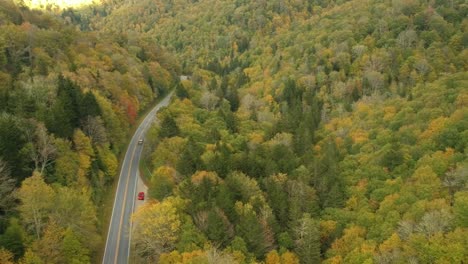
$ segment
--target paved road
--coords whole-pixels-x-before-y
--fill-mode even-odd
[[[137,184],[139,163],[142,151],[142,145],[138,145],[138,140],[144,137],[148,128],[154,119],[156,112],[162,107],[167,106],[173,93],[171,93],[153,108],[139,126],[131,140],[124,158],[119,177],[117,189],[107,238],[103,260],[102,264],[127,264],[130,255],[131,225],[131,216],[134,210],[136,198],[136,190]]]

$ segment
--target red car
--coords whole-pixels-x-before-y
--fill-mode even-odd
[[[145,193],[143,192],[139,192],[138,195],[138,200],[144,200],[145,198]]]

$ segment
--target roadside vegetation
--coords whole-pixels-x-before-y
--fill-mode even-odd
[[[145,53],[145,59],[138,56],[141,47],[150,44],[137,37],[123,41],[116,41],[122,36],[118,34],[109,35],[98,31],[81,30],[64,15],[45,11],[30,10],[26,7],[7,0],[0,2],[0,263],[84,263],[97,262],[94,258],[103,241],[101,235],[106,225],[99,213],[102,209],[105,193],[110,191],[118,169],[118,157],[124,149],[131,124],[135,123],[138,113],[174,86],[178,69],[176,65],[167,64],[161,67],[163,50],[153,44]]]

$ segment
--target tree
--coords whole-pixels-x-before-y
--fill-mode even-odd
[[[207,240],[203,233],[195,226],[190,216],[187,215],[183,217],[181,229],[178,241],[176,247],[178,251],[183,252],[187,252],[202,248],[206,244]]]
[[[154,202],[148,203],[139,208],[137,212],[133,215],[132,220],[137,223],[132,241],[135,247],[136,253],[145,258],[150,262],[156,262],[162,253],[169,252],[175,248],[175,244],[178,238],[178,234],[180,230],[181,223],[175,204],[176,203],[175,199],[167,199],[160,203]]]
[[[50,219],[60,227],[64,229],[70,229],[73,233],[73,237],[76,237],[84,247],[85,246],[90,250],[96,247],[99,242],[99,236],[97,230],[97,225],[96,208],[90,199],[90,195],[87,191],[65,187],[62,187],[57,189],[56,197],[54,202],[54,206],[50,215]]]
[[[292,223],[298,219],[305,213],[313,215],[318,215],[319,211],[318,203],[318,199],[316,195],[315,190],[311,187],[303,183],[298,181],[290,180],[287,184],[287,191],[289,198],[288,200],[289,204],[288,208],[289,212],[288,218],[290,222],[290,226],[292,226],[291,222]]]
[[[206,252],[208,263],[212,263],[229,264],[234,264],[239,262],[235,260],[234,257],[229,254],[225,252],[221,252],[215,248],[211,248]]]
[[[268,177],[270,178],[265,179],[264,183],[267,194],[268,199],[271,206],[276,217],[279,222],[280,226],[286,226],[288,222],[288,213],[289,209],[288,202],[288,194],[285,189],[287,177],[285,174],[280,174],[273,176]]]
[[[3,161],[7,163],[10,169],[15,172],[15,177],[19,180],[23,179],[31,173],[29,161],[27,157],[28,152],[21,151],[24,147],[26,143],[23,131],[24,131],[23,121],[22,119],[9,114],[4,112],[0,114],[0,155],[3,159]]]
[[[81,126],[83,131],[88,137],[92,139],[93,143],[97,144],[98,145],[103,145],[108,142],[107,132],[103,121],[101,117],[88,116],[81,120]]]
[[[207,226],[206,233],[208,238],[216,244],[222,246],[230,239],[230,235],[232,235],[232,226],[231,228],[231,232],[229,232],[229,228],[228,224],[230,224],[227,219],[223,212],[216,208],[208,211]]]
[[[31,133],[27,133],[29,143],[30,155],[31,159],[34,161],[35,169],[39,171],[40,174],[42,174],[47,166],[50,165],[55,157],[56,151],[54,144],[54,136],[47,133],[47,129],[44,124],[40,123],[36,124],[32,124],[34,129]]]
[[[92,146],[91,141],[80,129],[76,129],[73,136],[73,141],[75,148],[78,153],[79,159],[78,158],[79,163],[77,179],[77,183],[83,186],[89,186],[88,178],[91,166],[92,160],[95,155],[94,150]]]
[[[176,171],[172,167],[166,166],[162,166],[157,168],[153,175],[152,173],[150,190],[151,196],[159,200],[162,200],[167,197],[171,195],[175,184],[175,177]]]
[[[23,255],[25,250],[24,244],[26,237],[23,229],[19,223],[18,219],[12,218],[10,221],[9,225],[5,231],[4,234],[0,235],[0,246],[2,246],[14,255],[15,259],[17,259]]]
[[[311,218],[310,214],[305,214],[299,221],[295,229],[295,243],[296,247],[295,250],[301,259],[301,263],[320,263],[320,237],[319,226],[317,221]]]
[[[186,142],[184,138],[178,137],[173,137],[171,138],[165,138],[161,140],[152,154],[152,165],[156,168],[163,166],[170,166],[175,167],[181,155],[185,148],[185,144]]]
[[[31,248],[27,250],[30,251],[46,263],[63,263],[64,257],[63,259],[62,245],[64,233],[64,229],[56,224],[55,222],[50,221],[44,229],[44,233],[41,239],[34,241]]]
[[[55,162],[55,172],[54,174],[55,178],[54,180],[63,185],[70,185],[75,183],[78,179],[78,172],[80,164],[79,158],[79,154],[73,151],[71,143],[67,140],[58,138],[55,143],[57,150],[57,158]]]
[[[293,253],[289,251],[285,251],[281,256],[281,263],[284,264],[299,264],[300,262],[298,256]]]
[[[202,162],[200,157],[202,153],[202,149],[198,146],[194,139],[190,137],[187,142],[183,151],[176,165],[177,171],[184,175],[188,176],[194,173],[197,169],[201,168]]]
[[[80,113],[79,112],[79,100],[81,96],[81,92],[78,86],[70,80],[60,75],[58,79],[58,83],[57,100],[53,106],[46,122],[47,129],[60,137],[67,138],[71,138],[75,129],[79,126]]]
[[[189,95],[183,84],[180,82],[179,81],[176,87],[176,96],[180,98],[182,100],[189,97]]]
[[[461,227],[466,228],[468,227],[468,192],[464,191],[462,191],[455,194],[455,200],[453,208],[455,216],[455,219],[457,226]]]
[[[114,154],[108,147],[109,146],[104,146],[100,147],[97,147],[97,157],[100,167],[105,173],[108,178],[112,178],[117,174],[118,166],[118,162],[117,158]]]
[[[266,248],[264,235],[262,226],[257,218],[257,215],[253,209],[252,205],[248,204],[249,203],[244,204],[241,202],[237,202],[235,206],[236,211],[239,216],[239,221],[236,227],[236,233],[244,240],[247,245],[248,249],[254,253],[256,257],[260,258],[260,257],[264,256]]]
[[[71,228],[68,228],[64,234],[62,246],[62,250],[63,256],[65,263],[78,264],[85,264],[90,263],[89,250],[85,247],[83,245],[78,238]]]
[[[265,264],[281,264],[281,260],[279,255],[277,251],[276,250],[272,250],[274,251],[271,251],[266,255]]]
[[[10,211],[15,205],[15,196],[13,192],[15,188],[15,180],[10,177],[10,172],[5,162],[0,158],[0,219],[4,217],[4,215]]]
[[[21,203],[18,208],[20,212],[22,220],[28,229],[38,238],[42,237],[42,232],[45,225],[54,205],[54,197],[55,197],[53,189],[45,183],[43,177],[38,172],[34,172],[32,176],[23,181],[19,190],[18,191],[18,198],[20,199]]]
[[[319,161],[315,161],[315,169],[316,173],[314,179],[314,186],[317,191],[320,203],[322,208],[329,207],[340,207],[344,203],[345,195],[343,179],[339,176],[339,162],[340,156],[334,140],[330,139],[325,143],[323,155]]]
[[[162,138],[174,137],[178,135],[180,132],[180,131],[174,119],[171,115],[165,115],[162,120],[161,123],[159,132],[159,136]]]
[[[7,250],[3,248],[0,248],[0,263],[5,264],[14,264],[13,259],[13,254]]]
[[[79,99],[79,111],[80,119],[82,120],[83,118],[92,117],[96,117],[100,116],[102,112],[94,94],[90,91],[87,91],[83,96],[82,94],[81,99]]]
[[[28,249],[23,257],[20,261],[19,264],[46,264],[39,256],[30,249]]]

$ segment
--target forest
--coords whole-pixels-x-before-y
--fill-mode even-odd
[[[126,144],[131,125],[137,121],[138,114],[173,87],[179,68],[163,48],[136,36],[132,38],[118,34],[108,34],[98,31],[85,31],[64,16],[52,12],[33,10],[8,0],[2,0],[0,4],[0,263],[93,263],[102,244],[103,227],[106,221],[102,214],[105,197],[109,196],[119,166],[118,160]],[[145,58],[139,56],[145,48]]]
[[[468,263],[468,4],[463,0],[269,0],[138,0],[109,0],[88,8],[37,11],[9,1],[0,2],[0,259],[0,263],[96,263],[104,223],[99,211],[117,173],[119,157],[139,113],[173,88],[176,95],[169,107],[158,113],[159,122],[153,125],[145,142],[143,165],[151,199],[132,216],[137,223],[131,246],[140,263],[263,263],[267,264],[412,263]],[[188,76],[180,81],[178,75]]]

